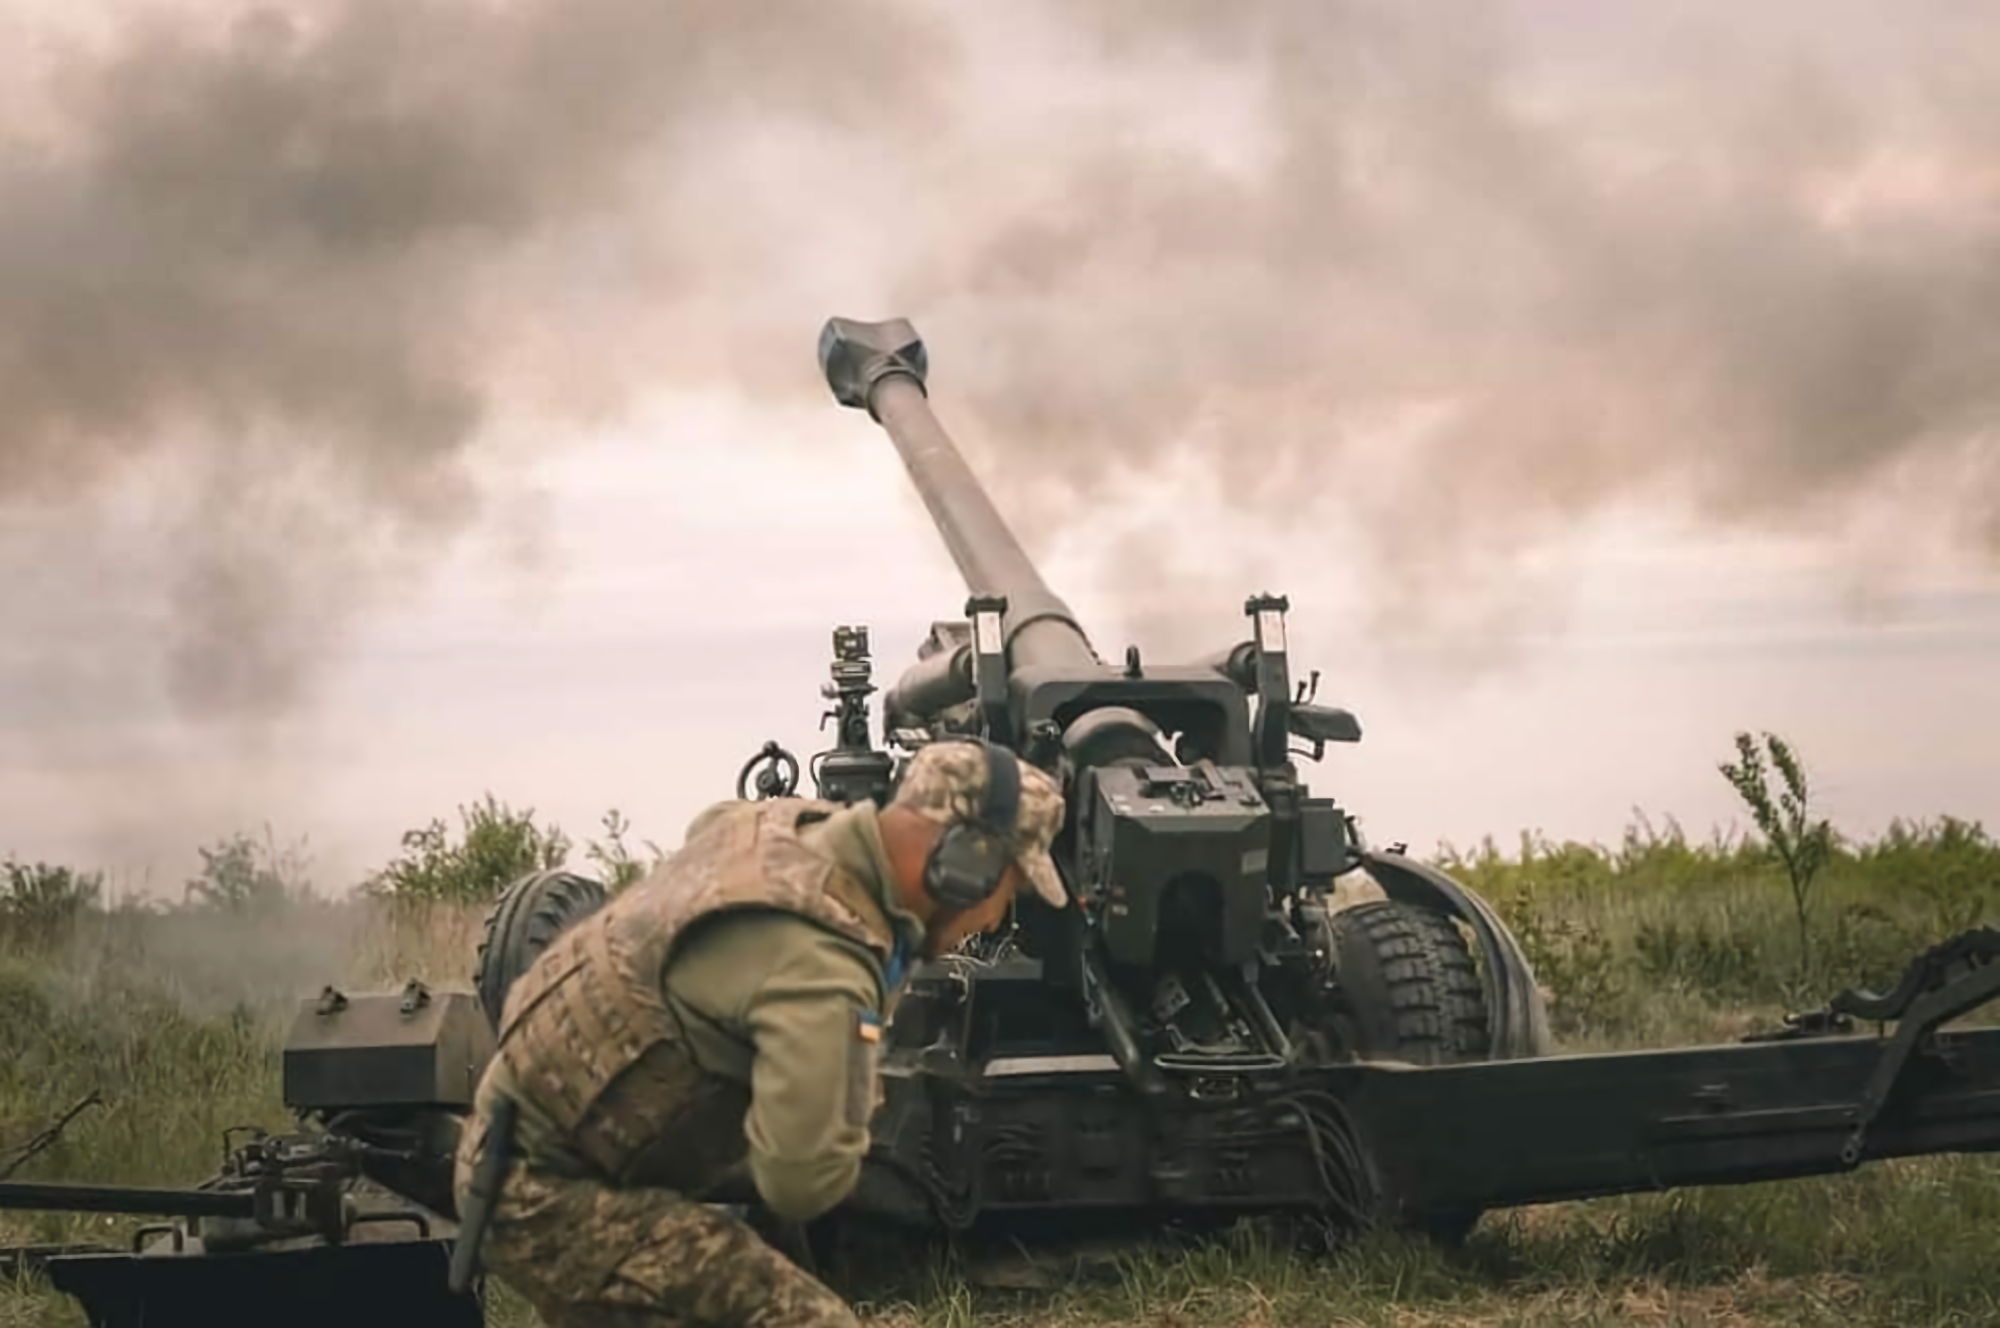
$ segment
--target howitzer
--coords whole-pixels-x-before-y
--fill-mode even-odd
[[[1474,895],[1443,875],[1369,852],[1350,818],[1332,799],[1310,797],[1291,760],[1298,739],[1316,759],[1328,743],[1360,740],[1353,714],[1292,694],[1283,596],[1258,595],[1245,602],[1252,637],[1196,664],[1149,666],[1129,647],[1121,669],[1105,665],[1068,606],[1047,587],[929,407],[926,350],[907,321],[867,324],[833,318],[820,336],[820,363],[838,403],[867,411],[892,438],[968,587],[967,624],[936,623],[915,664],[884,700],[889,738],[904,746],[970,732],[1010,746],[1063,782],[1070,820],[1055,849],[1080,906],[1072,913],[1031,918],[1019,952],[1041,963],[1041,986],[1072,991],[1124,1073],[1147,1095],[1170,1093],[1168,1076],[1297,1064],[1294,1037],[1321,1034],[1332,1012],[1313,1007],[1323,988],[1327,898],[1337,878],[1364,866],[1392,898],[1428,911],[1408,922],[1451,947],[1433,916],[1453,917],[1471,928],[1479,949],[1486,1020],[1480,1053],[1504,1059],[1547,1051],[1547,1020],[1530,966],[1501,920]],[[1441,988],[1429,996],[1445,1019],[1452,996]],[[1282,1013],[1271,1002],[1288,980]]]
[[[1938,1030],[2000,992],[2000,932],[1969,932],[1918,958],[1888,997],[1849,992],[1774,1036],[1732,1045],[1595,1055],[1552,1055],[1546,1012],[1531,966],[1498,914],[1471,889],[1396,849],[1374,850],[1334,799],[1312,796],[1294,761],[1361,738],[1355,716],[1293,689],[1282,595],[1247,599],[1248,639],[1189,664],[1106,663],[1069,607],[1042,579],[931,409],[927,350],[909,322],[834,319],[820,334],[819,361],[836,402],[868,414],[890,437],[968,588],[964,621],[937,623],[883,703],[883,749],[863,744],[865,693],[850,689],[843,743],[816,768],[898,770],[890,750],[968,733],[1006,745],[1062,782],[1068,821],[1053,850],[1075,906],[1059,911],[1024,900],[1009,931],[917,969],[883,1045],[884,1099],[864,1180],[842,1212],[958,1229],[1058,1218],[1198,1221],[1285,1210],[1459,1234],[1489,1208],[1699,1184],[1741,1183],[1841,1171],[1878,1157],[2000,1148],[2000,1032]],[[889,797],[895,778],[818,784],[822,798]],[[1356,872],[1385,897],[1343,899],[1335,885]],[[1895,1021],[1894,1034],[1855,1035],[1852,1019]]]
[[[1053,850],[1076,906],[1062,911],[1023,907],[1010,934],[918,971],[887,1040],[885,1130],[858,1207],[962,1225],[1013,1209],[1232,1211],[1293,1204],[1309,1194],[1311,1126],[1283,1101],[1334,1082],[1305,1072],[1365,1061],[1506,1061],[1548,1052],[1547,1019],[1531,968],[1505,924],[1481,899],[1442,873],[1369,847],[1334,799],[1312,796],[1291,758],[1361,737],[1356,717],[1293,689],[1282,595],[1247,599],[1248,638],[1194,663],[1150,664],[1129,647],[1120,666],[1107,665],[1070,608],[1043,580],[931,410],[926,349],[909,323],[831,319],[820,336],[820,363],[836,402],[865,411],[889,434],[968,588],[964,622],[936,622],[915,663],[884,697],[885,745],[904,748],[967,733],[1005,744],[1061,781],[1069,819]],[[1388,898],[1334,910],[1336,882],[1364,870]],[[997,1171],[987,1155],[1005,1139]]]
[[[909,324],[833,320],[820,338],[820,360],[837,401],[870,413],[897,446],[967,584],[966,621],[935,623],[914,664],[883,697],[883,742],[871,735],[872,667],[865,628],[837,627],[828,697],[837,738],[808,765],[820,797],[848,803],[892,797],[903,752],[954,734],[980,733],[1052,773],[1065,789],[1067,822],[1054,850],[1074,906],[1058,911],[1026,899],[1008,930],[916,968],[882,1046],[883,1095],[860,1185],[826,1222],[878,1220],[929,1230],[1220,1221],[1257,1213],[1300,1213],[1349,1225],[1392,1222],[1455,1238],[1488,1209],[1701,1184],[1735,1184],[1840,1172],[1883,1157],[2000,1150],[2000,1030],[1940,1030],[2000,994],[2000,931],[1971,930],[1916,958],[1890,993],[1847,992],[1773,1033],[1719,1046],[1553,1056],[1540,993],[1517,941],[1476,892],[1395,849],[1373,850],[1335,800],[1312,796],[1292,760],[1361,736],[1355,717],[1291,686],[1282,596],[1248,599],[1249,639],[1194,664],[1104,663],[1070,609],[1043,582],[929,408],[926,351]],[[208,1183],[182,1190],[0,1183],[0,1206],[174,1216],[126,1250],[21,1250],[105,1328],[190,1324],[472,1324],[482,1320],[481,1287],[455,1293],[448,1279],[457,1225],[451,1159],[509,987],[550,941],[608,897],[601,882],[555,869],[513,882],[488,916],[470,991],[328,992],[301,1005],[284,1052],[285,1101],[301,1119],[298,1134],[243,1144]],[[795,794],[800,763],[770,742],[736,776],[738,797]],[[1386,897],[1341,900],[1334,886],[1357,872]]]

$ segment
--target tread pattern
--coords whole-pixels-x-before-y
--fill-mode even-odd
[[[477,953],[474,980],[482,1008],[497,1031],[507,993],[513,984],[559,934],[606,903],[610,893],[600,881],[558,869],[531,872],[506,887],[487,916]]]
[[[1355,1055],[1364,1060],[1398,1060],[1423,1066],[1482,1060],[1490,1055],[1491,1026],[1483,984],[1469,945],[1452,920],[1443,914],[1393,900],[1363,902],[1334,913],[1327,922],[1335,974],[1345,1015],[1341,1023]],[[1430,1211],[1413,1217],[1410,1226],[1451,1247],[1464,1241],[1482,1214],[1475,1209]]]
[[[1448,917],[1425,909],[1387,900],[1363,902],[1335,913],[1329,920],[1335,972],[1346,999],[1362,1059],[1393,1059],[1419,1064],[1445,1064],[1484,1059],[1490,1050],[1490,1027],[1483,984],[1467,942]]]

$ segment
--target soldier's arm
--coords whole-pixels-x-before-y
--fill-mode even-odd
[[[751,1079],[753,1100],[746,1122],[749,1172],[766,1206],[783,1221],[806,1221],[818,1216],[845,1198],[857,1182],[869,1141],[868,1126],[873,1107],[877,1044],[870,1036],[881,990],[873,964],[855,948],[803,921],[785,929],[784,947],[746,1013],[755,1048]]]

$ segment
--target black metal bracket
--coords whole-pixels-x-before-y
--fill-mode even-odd
[[[752,800],[751,779],[755,774],[755,800],[767,800],[792,797],[797,788],[800,775],[799,764],[796,757],[775,740],[770,740],[739,769],[735,787],[737,800]]]
[[[1854,987],[1840,992],[1822,1009],[1788,1015],[1781,1029],[1744,1038],[1744,1042],[1772,1042],[1850,1033],[1855,1020],[1897,1024],[1871,1074],[1860,1099],[1849,1109],[1854,1123],[1840,1150],[1840,1163],[1851,1168],[1861,1163],[1869,1128],[1879,1119],[1905,1078],[1914,1057],[1933,1049],[1938,1027],[2000,996],[2000,930],[1979,927],[1938,944],[1912,960],[1894,988],[1884,994]]]
[[[1937,945],[1917,957],[1907,967],[1897,986],[1885,994],[1850,988],[1834,997],[1827,1009],[1834,1014],[1880,1022],[1904,1018],[1917,1004],[1920,996],[1976,973],[2000,958],[2000,930],[1984,926],[1963,933]]]
[[[1856,1110],[1854,1126],[1841,1150],[1841,1162],[1850,1168],[1860,1163],[1869,1127],[1878,1119],[1902,1081],[1914,1053],[1932,1047],[1936,1030],[1944,1023],[1989,1002],[2000,994],[2000,931],[1982,927],[1944,942],[1912,961],[1896,988],[1884,995],[1852,988],[1841,993],[1829,1004],[1827,1013],[1835,1018],[1846,1016],[1878,1021],[1896,1020],[1896,1032],[1878,1061]]]
[[[986,738],[993,743],[1011,748],[1015,745],[1008,705],[1008,666],[1003,625],[1008,608],[1008,598],[997,595],[972,595],[966,601],[965,612],[971,627],[972,658],[976,701]]]

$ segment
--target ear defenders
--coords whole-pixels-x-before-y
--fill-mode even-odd
[[[965,910],[981,904],[996,891],[1012,859],[1010,838],[1018,818],[1021,782],[1019,766],[1013,753],[982,739],[963,739],[981,747],[986,756],[987,784],[977,821],[948,824],[927,858],[922,882],[930,898],[951,910]]]

